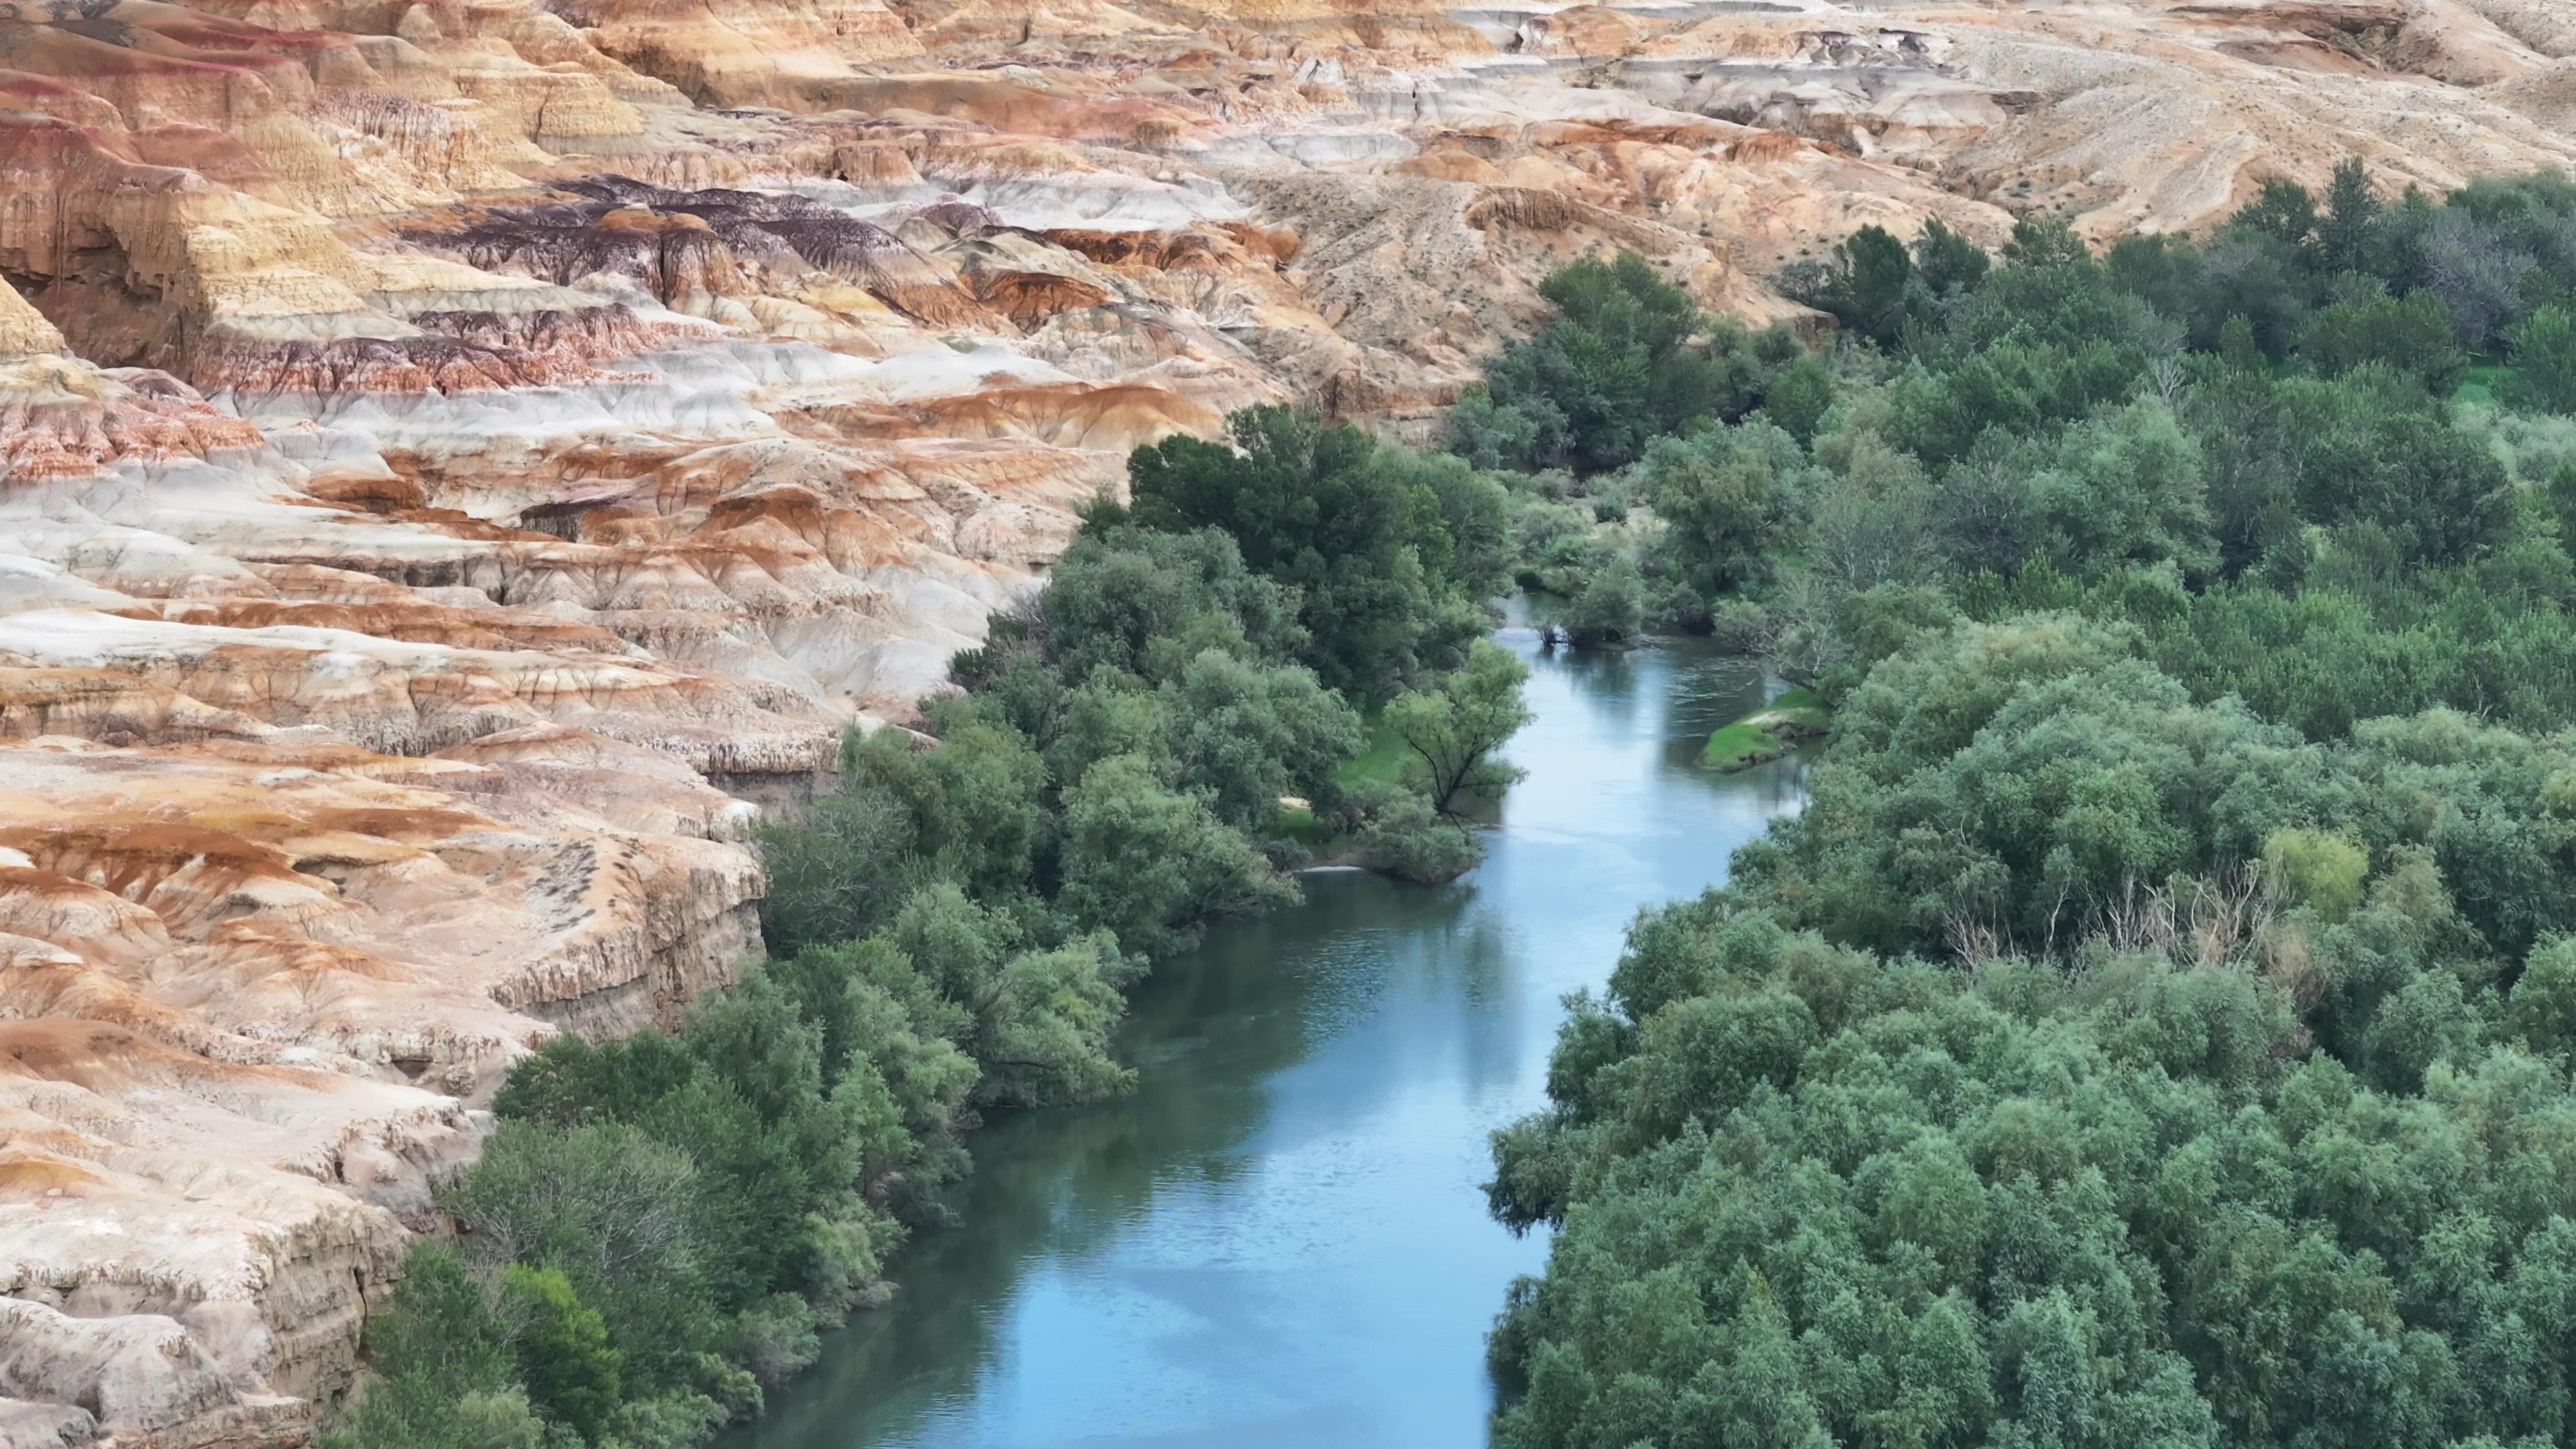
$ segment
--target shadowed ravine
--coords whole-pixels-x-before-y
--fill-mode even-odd
[[[852,1449],[868,1445],[1480,1445],[1492,1396],[1482,1339],[1512,1277],[1543,1265],[1542,1239],[1516,1240],[1485,1216],[1486,1133],[1542,1103],[1546,1060],[1567,992],[1602,982],[1635,910],[1720,880],[1731,850],[1801,800],[1796,760],[1718,778],[1695,764],[1708,731],[1760,704],[1765,684],[1754,667],[1686,639],[1625,655],[1541,655],[1529,629],[1499,636],[1534,662],[1527,698],[1537,717],[1509,751],[1529,775],[1509,797],[1486,864],[1452,888],[1416,889],[1349,872],[1311,875],[1304,907],[1216,932],[1202,950],[1166,965],[1139,994],[1122,1046],[1142,1078],[1133,1096],[1087,1109],[1004,1116],[977,1133],[958,1226],[922,1237],[897,1266],[898,1301],[827,1340],[824,1358],[726,1449]]]

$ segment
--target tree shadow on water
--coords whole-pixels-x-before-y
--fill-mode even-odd
[[[822,1359],[790,1387],[773,1393],[769,1415],[722,1440],[722,1449],[842,1449],[943,1439],[936,1421],[971,1404],[981,1380],[994,1371],[1012,1304],[1035,1272],[1075,1271],[1111,1252],[1171,1194],[1226,1190],[1260,1168],[1253,1142],[1276,1124],[1280,1076],[1312,1060],[1339,1035],[1364,1028],[1383,993],[1443,996],[1418,977],[1459,965],[1466,993],[1490,992],[1498,950],[1473,941],[1471,884],[1426,889],[1340,873],[1307,877],[1308,902],[1265,919],[1221,924],[1199,949],[1162,964],[1136,995],[1120,1040],[1121,1058],[1140,1070],[1134,1094],[1088,1107],[996,1114],[967,1140],[976,1169],[952,1194],[956,1223],[919,1234],[892,1266],[896,1299],[826,1338]],[[1306,1095],[1392,1092],[1404,1079],[1401,1062],[1358,1051]],[[1347,1103],[1301,1102],[1297,1117],[1321,1120],[1351,1110]]]

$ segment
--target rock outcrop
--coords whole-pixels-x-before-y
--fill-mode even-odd
[[[1795,315],[1765,278],[1865,221],[1909,234],[1933,216],[1991,243],[2023,212],[2066,211],[2089,236],[2206,226],[2275,175],[2315,182],[2350,152],[2387,188],[2576,161],[2576,22],[2542,0],[2118,0],[2034,8],[1787,0],[1446,8],[1408,0],[18,0],[0,4],[0,1446],[301,1443],[356,1375],[359,1322],[486,1124],[479,1108],[508,1064],[556,1030],[613,1033],[670,1017],[759,954],[751,824],[810,795],[852,720],[901,719],[996,608],[1029,590],[1131,448],[1255,402],[1294,398],[1421,437],[1493,348],[1538,317],[1537,277],[1587,250],[1634,247],[1711,306],[1757,319]]]

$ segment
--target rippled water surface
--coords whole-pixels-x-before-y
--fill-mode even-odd
[[[1485,865],[1450,888],[1405,887],[1349,872],[1308,875],[1306,906],[1213,933],[1202,951],[1164,966],[1140,992],[1123,1043],[1142,1080],[1133,1096],[1091,1108],[1005,1116],[977,1133],[958,1227],[921,1237],[897,1264],[898,1301],[826,1339],[825,1358],[725,1449],[1085,1445],[1480,1446],[1494,1391],[1483,1366],[1483,1337],[1512,1277],[1543,1266],[1542,1238],[1515,1239],[1485,1215],[1486,1134],[1542,1103],[1546,1060],[1567,992],[1603,981],[1634,911],[1721,880],[1731,850],[1799,801],[1796,761],[1717,778],[1694,763],[1707,731],[1759,705],[1765,684],[1753,667],[1682,640],[1622,655],[1545,655],[1526,629],[1498,636],[1533,662],[1528,699],[1538,718],[1509,749],[1528,777],[1509,795]]]

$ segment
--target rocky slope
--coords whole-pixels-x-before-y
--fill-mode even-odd
[[[1715,306],[1760,319],[1794,312],[1762,284],[1776,265],[1870,220],[1908,233],[1932,215],[1991,242],[2021,210],[2070,210],[2093,236],[2205,225],[2274,174],[2314,181],[2355,150],[2390,187],[2576,160],[2576,23],[2544,0],[2228,0],[2003,6],[1739,0],[1445,9],[1406,0],[7,0],[0,4],[0,1446],[296,1443],[352,1381],[360,1316],[481,1128],[476,1109],[508,1062],[553,1030],[619,1031],[669,1014],[758,954],[750,823],[810,792],[847,720],[901,716],[993,609],[1026,589],[1132,446],[1256,401],[1297,398],[1420,435],[1498,341],[1530,323],[1545,269],[1596,247],[1637,247]]]

